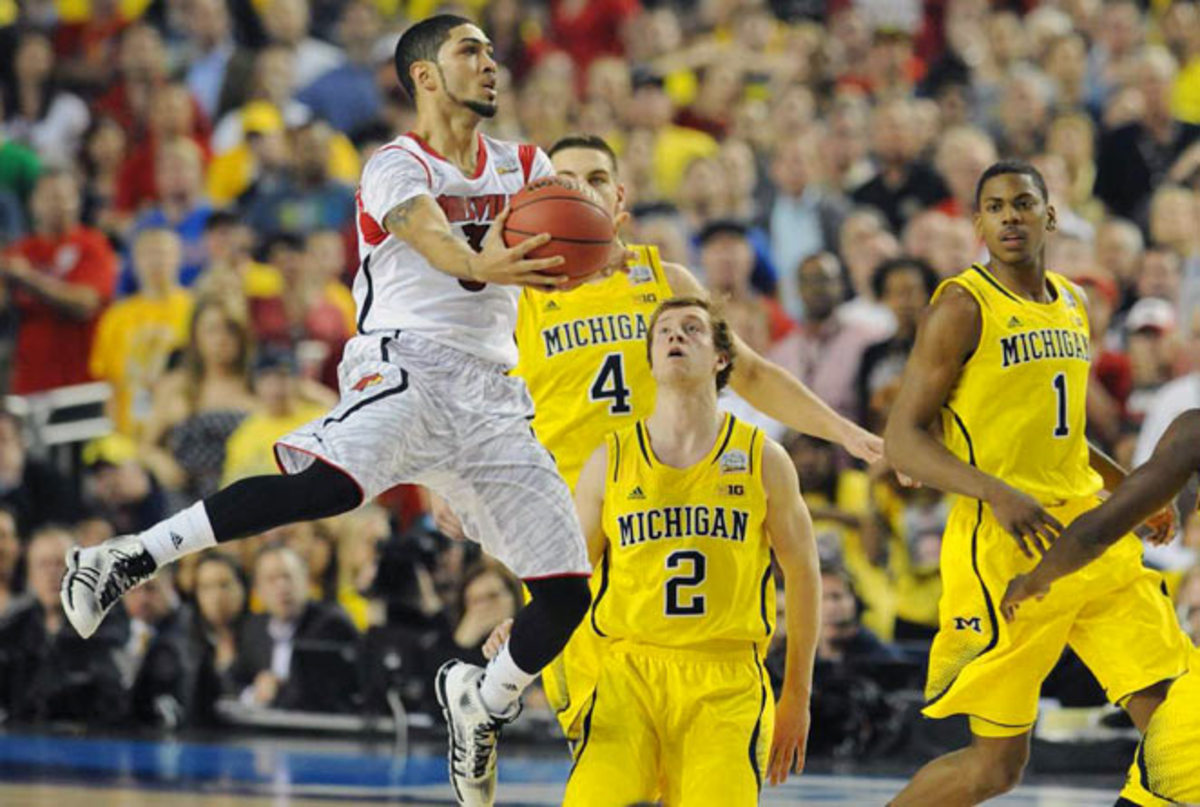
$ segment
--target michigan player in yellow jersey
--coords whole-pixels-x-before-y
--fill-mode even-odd
[[[1200,470],[1200,410],[1192,410],[1178,417],[1160,440],[1150,460],[1132,473],[1101,506],[1077,518],[1058,538],[1031,572],[1017,576],[1010,584],[999,608],[1007,621],[1016,621],[1021,603],[1032,598],[1043,599],[1057,581],[1093,563],[1130,531],[1170,505],[1192,474]],[[1164,702],[1154,711],[1117,806],[1156,807],[1161,804],[1200,803],[1200,652],[1193,652],[1191,672],[1173,683]]]
[[[567,293],[522,294],[516,332],[520,360],[515,372],[524,378],[535,404],[534,431],[553,456],[567,484],[573,487],[583,464],[608,433],[645,417],[654,409],[655,389],[645,351],[646,324],[659,303],[676,295],[708,297],[702,286],[685,267],[660,260],[657,248],[650,245],[631,245],[636,257],[629,262],[628,271],[601,278]],[[788,372],[763,358],[734,336],[739,359],[729,385],[757,410],[797,431],[841,444],[850,454],[869,463],[882,457],[882,440],[834,412]],[[619,180],[616,157],[603,138],[574,134],[557,141],[548,151],[557,172],[592,187],[619,225],[630,217],[624,208],[625,189]],[[596,666],[595,638],[580,630],[564,652],[543,673],[544,686],[568,739],[575,739]],[[442,503],[435,500],[434,514],[442,531],[453,534],[459,529]]]
[[[658,391],[655,409],[646,417],[607,436],[584,466],[577,484],[576,505],[600,580],[588,628],[609,639],[587,706],[564,801],[567,807],[618,807],[659,799],[675,807],[747,807],[757,804],[763,779],[779,784],[803,764],[812,673],[819,627],[820,587],[815,539],[794,468],[785,452],[758,429],[718,410],[717,395],[737,363],[728,327],[701,298],[677,298],[663,304],[649,320],[646,347]],[[772,554],[784,576],[788,643],[785,680],[777,705],[762,663],[776,620]]]
[[[1088,315],[1080,288],[1044,267],[1044,241],[1056,222],[1041,175],[1027,163],[999,162],[986,170],[978,183],[974,223],[992,258],[943,282],[922,322],[885,433],[887,455],[897,469],[929,486],[958,494],[943,537],[939,631],[931,648],[924,713],[930,717],[969,715],[972,745],[927,764],[892,803],[896,805],[973,805],[1012,788],[1019,780],[1027,759],[1041,683],[1069,644],[1094,673],[1111,701],[1124,707],[1142,731],[1173,680],[1188,668],[1188,646],[1162,587],[1161,575],[1142,566],[1140,540],[1129,534],[1093,565],[1061,580],[1044,600],[1024,606],[1026,618],[1008,624],[997,610],[1005,586],[1018,574],[1027,572],[1063,525],[1098,505],[1101,487],[1115,488],[1124,473],[1085,442],[1085,398],[1089,369]]]

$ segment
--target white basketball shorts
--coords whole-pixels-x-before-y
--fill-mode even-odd
[[[276,459],[283,473],[299,473],[317,458],[343,471],[361,487],[365,502],[399,483],[423,484],[447,500],[463,523],[465,532],[522,579],[591,573],[586,546],[571,496],[548,451],[538,442],[530,426],[534,406],[522,379],[507,374],[501,366],[403,331],[387,335],[358,335],[348,342],[339,369],[340,402],[332,411],[284,436],[275,445]]]

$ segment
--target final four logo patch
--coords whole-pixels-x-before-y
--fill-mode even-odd
[[[732,473],[743,473],[747,471],[749,466],[747,453],[739,449],[735,449],[727,451],[720,456],[719,461],[720,472],[723,474]]]
[[[629,282],[633,285],[639,285],[653,280],[654,275],[650,266],[642,264],[635,264],[630,266],[628,274]]]

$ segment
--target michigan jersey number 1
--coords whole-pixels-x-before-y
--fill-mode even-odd
[[[589,395],[591,401],[610,401],[609,413],[615,415],[629,414],[633,411],[629,402],[631,391],[626,384],[623,363],[623,354],[613,353],[606,356],[590,388]]]
[[[1057,422],[1052,436],[1059,438],[1068,436],[1069,432],[1066,377],[1065,373],[1058,373],[1054,377],[1052,382],[1056,392],[1057,408]]]
[[[682,590],[700,585],[706,579],[706,556],[698,550],[678,550],[670,554],[666,559],[665,565],[668,571],[690,567],[689,573],[676,575],[667,580],[665,592],[665,615],[670,616],[695,616],[704,615],[706,611],[706,597],[701,594],[687,592]]]

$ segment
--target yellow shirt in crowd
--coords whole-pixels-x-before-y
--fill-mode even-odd
[[[222,486],[247,477],[278,473],[273,450],[276,440],[302,425],[323,415],[326,411],[324,407],[305,402],[296,403],[291,415],[279,417],[260,412],[249,415],[227,440]]]
[[[90,358],[90,370],[96,378],[108,381],[114,387],[110,413],[117,431],[128,436],[135,436],[137,424],[149,414],[152,388],[164,372],[170,355],[187,343],[193,303],[192,295],[184,289],[174,289],[165,299],[154,299],[138,294],[116,303],[106,310],[99,321]]]

